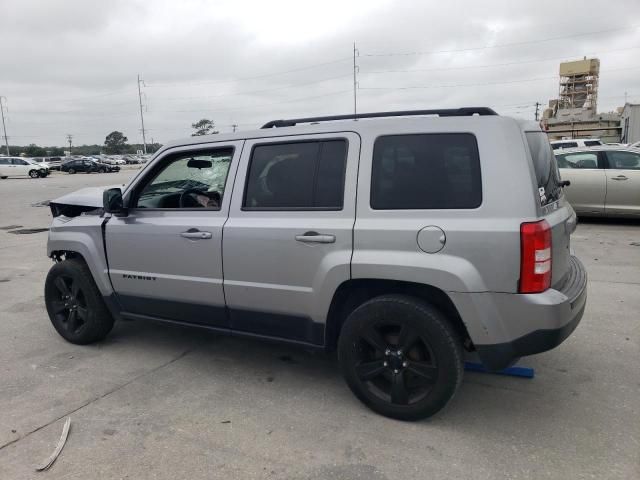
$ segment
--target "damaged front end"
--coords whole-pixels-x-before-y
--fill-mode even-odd
[[[104,213],[103,208],[103,191],[113,187],[87,187],[63,196],[51,201],[49,205],[54,218],[62,216],[69,218],[73,218],[83,214],[94,215],[101,215]]]

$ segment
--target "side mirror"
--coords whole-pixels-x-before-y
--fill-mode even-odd
[[[127,216],[127,209],[125,208],[123,203],[122,192],[120,188],[111,188],[103,192],[103,208],[106,213],[110,213],[119,216]]]

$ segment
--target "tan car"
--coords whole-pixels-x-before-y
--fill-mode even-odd
[[[567,180],[571,182],[570,186],[565,189],[565,194],[577,213],[584,216],[640,216],[640,149],[629,147],[605,146],[559,150],[555,152],[562,180]]]

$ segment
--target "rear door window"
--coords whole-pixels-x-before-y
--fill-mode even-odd
[[[563,154],[556,157],[559,168],[585,169],[598,169],[598,155],[594,152],[585,152],[583,153]]]
[[[347,151],[347,142],[341,139],[324,141],[305,141],[286,143],[258,145],[254,147],[251,156],[243,206],[243,210],[340,210],[343,206],[344,185]]]
[[[560,178],[557,163],[552,149],[545,132],[525,132],[534,168],[539,195],[541,205],[546,205],[559,199],[561,192],[561,187],[559,186]]]

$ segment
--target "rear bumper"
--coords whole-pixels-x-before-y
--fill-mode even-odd
[[[495,294],[496,308],[500,314],[503,331],[507,336],[510,331],[517,334],[511,340],[497,343],[475,343],[476,349],[481,360],[486,367],[493,370],[502,369],[512,364],[520,357],[543,352],[554,348],[563,342],[575,329],[581,320],[586,306],[587,292],[587,274],[583,264],[573,255],[570,259],[570,269],[563,285],[557,289],[550,289],[540,294]],[[523,334],[523,329],[530,330]]]

